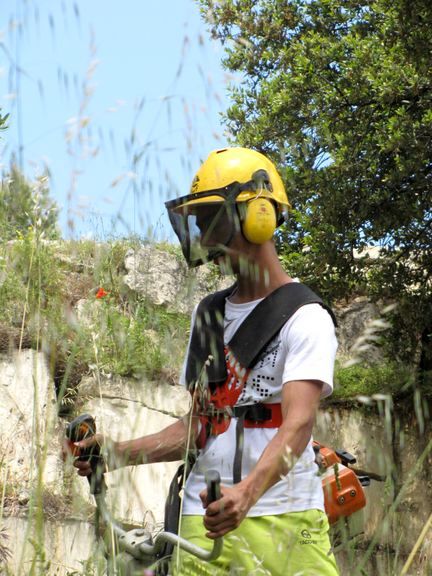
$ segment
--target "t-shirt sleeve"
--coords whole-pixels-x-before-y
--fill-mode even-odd
[[[317,380],[323,382],[322,398],[328,396],[332,393],[334,364],[337,347],[337,343],[334,325],[329,313],[319,304],[308,304],[299,309],[283,328],[281,332],[282,341],[286,347],[286,358],[283,371],[283,383],[300,380]]]

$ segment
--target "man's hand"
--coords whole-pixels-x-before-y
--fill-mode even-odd
[[[221,486],[221,498],[211,504],[207,504],[207,489],[203,490],[200,494],[203,506],[206,510],[204,518],[204,525],[208,531],[205,535],[212,540],[222,536],[238,527],[245,517],[251,506],[249,498],[241,483],[231,487],[227,487]]]
[[[73,466],[77,468],[78,475],[83,476],[89,476],[92,472],[90,461],[86,460],[80,460],[80,453],[84,450],[98,445],[100,449],[105,444],[109,443],[115,445],[112,441],[105,439],[102,434],[97,434],[78,442],[72,442],[66,439],[63,441],[62,450],[62,456],[64,461],[70,458],[73,458]],[[109,468],[113,470],[113,467]],[[114,462],[115,458],[112,459]],[[111,458],[110,463],[111,465]]]

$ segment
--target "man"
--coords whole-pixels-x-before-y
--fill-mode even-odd
[[[181,552],[173,569],[176,574],[259,574],[291,576],[335,576],[338,572],[330,548],[321,481],[317,473],[311,436],[316,411],[320,398],[331,393],[334,359],[337,346],[332,318],[326,309],[315,298],[289,313],[273,335],[268,315],[279,316],[272,309],[275,295],[286,294],[287,301],[299,286],[281,267],[272,238],[276,227],[283,222],[289,204],[282,181],[273,164],[263,154],[244,148],[228,148],[211,153],[195,176],[189,195],[166,203],[171,223],[180,240],[184,255],[191,267],[212,260],[225,272],[234,274],[236,282],[232,289],[204,301],[194,313],[192,334],[181,380],[193,394],[192,426],[193,438],[200,450],[197,460],[185,484],[181,536],[209,549],[213,539],[224,535],[224,553],[210,565]],[[115,444],[115,451],[129,464],[175,460],[184,457],[188,436],[188,422],[185,418],[156,434]],[[208,504],[203,474],[209,469],[219,470],[222,479],[221,499]],[[235,334],[255,309],[259,328],[242,334],[247,346]],[[259,352],[250,365],[244,365],[236,358],[246,357],[251,348]],[[261,331],[272,336],[262,350],[256,343]],[[76,461],[81,476],[89,473],[88,464]],[[218,314],[223,317],[222,332],[217,330]]]

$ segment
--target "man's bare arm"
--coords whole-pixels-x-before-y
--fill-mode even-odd
[[[255,504],[262,495],[279,480],[288,473],[307,446],[311,436],[322,389],[322,383],[313,381],[288,382],[283,388],[282,401],[282,410],[283,422],[277,433],[268,445],[251,473],[240,483],[250,498],[251,506]]]
[[[108,470],[112,470],[124,466],[166,461],[174,461],[184,459],[189,443],[189,448],[193,448],[198,430],[198,418],[188,414],[171,425],[156,433],[125,441],[113,441],[99,434],[76,444],[81,448],[87,448],[97,443],[106,447],[105,457]],[[87,476],[93,473],[89,461],[79,460],[79,457],[74,460],[73,464],[78,470],[79,476]],[[67,443],[63,447],[64,458],[70,452]],[[190,430],[190,440],[188,438]]]
[[[164,462],[180,460],[185,457],[188,441],[189,419],[191,416],[187,415],[171,425],[156,433],[148,435],[135,439],[115,443],[115,450],[126,464],[123,465],[135,465],[147,463]],[[196,417],[192,417],[191,429],[191,437],[189,441],[189,449],[195,447],[195,438],[198,427],[198,421]]]

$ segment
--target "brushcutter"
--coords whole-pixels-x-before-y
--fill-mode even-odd
[[[211,561],[217,558],[221,554],[223,546],[223,538],[215,539],[211,550],[204,549],[174,533],[166,531],[160,532],[153,537],[147,530],[140,528],[125,530],[112,516],[108,508],[105,497],[107,489],[104,479],[105,465],[100,453],[100,448],[97,444],[88,449],[81,450],[73,444],[96,434],[96,426],[95,419],[89,414],[82,414],[69,423],[66,429],[66,437],[70,444],[71,453],[80,459],[90,461],[92,472],[88,478],[90,486],[90,490],[94,497],[96,505],[96,530],[98,537],[104,532],[105,550],[107,558],[108,574],[114,576],[138,576],[143,574],[145,569],[149,568],[149,574],[168,574],[169,558],[162,556],[167,543],[181,549],[205,561]],[[210,503],[220,498],[220,477],[218,472],[214,470],[208,470],[205,476]]]

